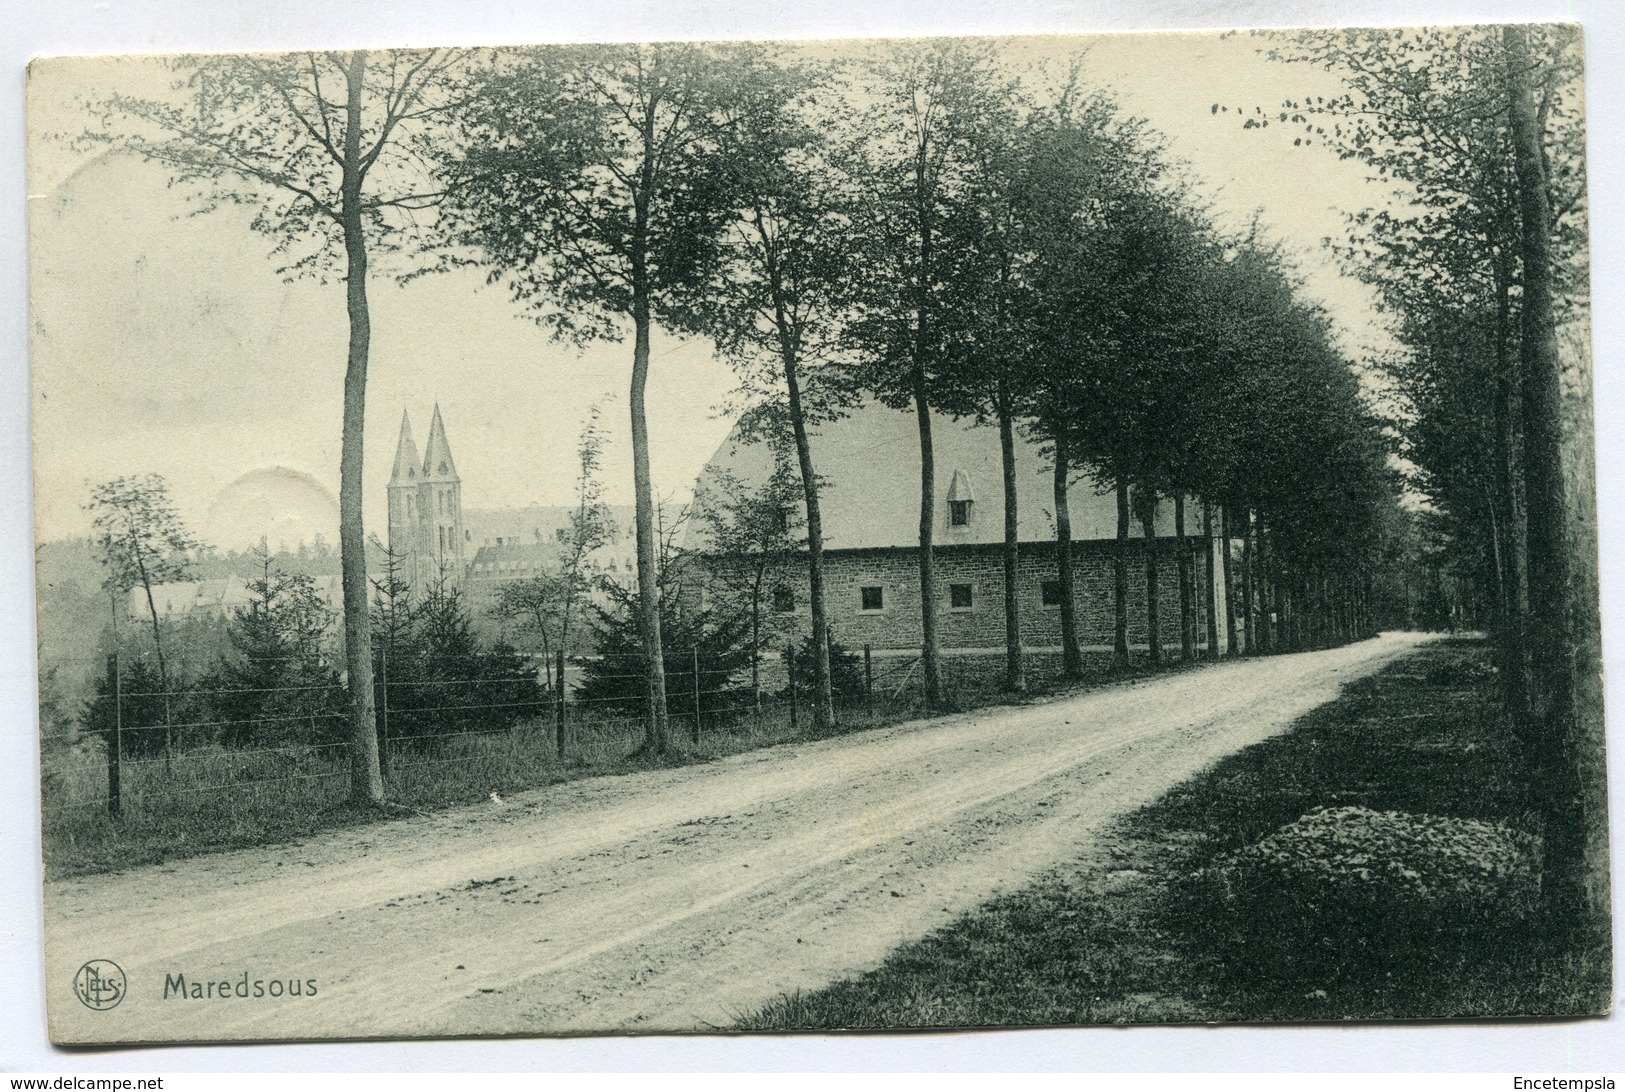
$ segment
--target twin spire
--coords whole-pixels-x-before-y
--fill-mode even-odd
[[[419,460],[408,413],[404,411],[391,478],[391,485],[422,481],[459,481],[446,435],[438,403],[433,412],[430,432],[423,459]]]

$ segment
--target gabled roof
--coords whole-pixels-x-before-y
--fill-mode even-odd
[[[913,546],[918,544],[920,462],[917,423],[912,411],[898,411],[872,401],[814,429],[810,438],[814,465],[821,480],[820,498],[826,548],[830,550]],[[1003,542],[1002,471],[998,429],[933,412],[931,416],[937,497],[935,543],[940,546],[997,544]],[[1020,542],[1054,541],[1053,468],[1038,444],[1017,432],[1016,477]],[[696,494],[703,497],[724,470],[747,485],[759,485],[769,479],[775,462],[767,444],[742,442],[737,431],[726,439],[701,473]],[[1069,489],[1068,506],[1074,541],[1116,537],[1115,493],[1080,473]],[[1173,535],[1173,503],[1165,497],[1159,505],[1155,526],[1158,536]],[[974,500],[968,524],[951,526],[947,500]],[[1187,534],[1202,534],[1201,504],[1186,506]],[[704,549],[703,520],[694,520],[688,545]],[[1139,521],[1131,522],[1131,537],[1141,537]]]
[[[403,410],[400,432],[390,482],[393,486],[410,481],[415,482],[419,473],[420,463],[407,412]]]
[[[561,532],[569,534],[574,505],[532,505],[521,508],[490,509],[465,507],[462,513],[463,525],[468,533],[468,540],[477,548],[496,545],[499,538],[506,545],[557,543]],[[617,546],[624,540],[630,541],[635,521],[635,512],[631,506],[608,505],[607,509],[612,531],[607,546]]]
[[[470,564],[471,573],[476,579],[490,576],[516,578],[536,573],[556,571],[560,562],[560,553],[557,542],[541,543],[506,543],[502,546],[486,545],[477,550]]]
[[[455,466],[447,440],[438,404],[435,404],[434,410],[421,473],[423,478],[434,481],[459,481]]]

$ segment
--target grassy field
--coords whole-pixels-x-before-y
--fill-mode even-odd
[[[1239,753],[1116,824],[1071,866],[900,949],[870,973],[815,991],[785,996],[739,1021],[743,1030],[1285,1020],[1289,1021],[1596,1013],[1611,1005],[1610,958],[1606,929],[1559,946],[1514,920],[1459,927],[1452,921],[1408,921],[1403,931],[1369,913],[1351,920],[1329,905],[1299,907],[1275,933],[1240,922],[1212,880],[1227,859],[1315,809],[1355,807],[1472,820],[1509,830],[1528,825],[1524,783],[1509,726],[1497,708],[1486,648],[1474,641],[1443,641],[1348,688],[1342,697],[1301,720],[1287,733]]]
[[[106,811],[106,760],[100,744],[93,740],[45,757],[42,789],[44,854],[47,876],[54,878],[110,871],[205,853],[292,840],[324,829],[383,820],[394,814],[460,805],[579,778],[706,761],[755,748],[812,738],[810,710],[801,699],[793,726],[781,676],[765,680],[774,693],[762,706],[706,721],[695,743],[690,720],[671,719],[672,750],[660,757],[640,754],[642,720],[606,715],[580,703],[570,706],[566,759],[559,760],[552,720],[542,717],[499,732],[455,734],[432,745],[392,748],[386,779],[387,806],[381,810],[347,805],[348,763],[343,746],[235,751],[212,745],[181,752],[173,761],[156,758],[125,762],[122,775],[123,814],[115,818]],[[1001,692],[1002,656],[946,657],[943,670],[950,709],[965,710],[1068,693],[1189,667],[1173,659],[1159,666],[1138,659],[1125,671],[1114,671],[1108,655],[1088,655],[1085,680],[1062,679],[1058,655],[1029,655],[1030,690],[1019,697]],[[876,659],[873,704],[857,699],[842,709],[837,734],[871,729],[924,716],[912,657]]]

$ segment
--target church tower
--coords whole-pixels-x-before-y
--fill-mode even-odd
[[[397,448],[387,492],[388,504],[388,549],[402,559],[401,577],[407,584],[420,588],[419,559],[424,556],[419,509],[419,479],[421,468],[408,414],[403,412]]]
[[[436,404],[424,457],[420,463],[408,415],[404,411],[388,492],[388,548],[403,559],[402,577],[420,596],[441,576],[454,584],[464,576],[465,557],[460,485],[439,409]]]
[[[439,575],[452,582],[459,581],[464,574],[465,558],[460,482],[447,440],[439,408],[435,405],[419,481],[419,508],[426,520],[422,523],[424,550],[428,564],[425,575],[430,583]]]

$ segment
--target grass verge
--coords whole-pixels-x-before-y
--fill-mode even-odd
[[[428,745],[395,745],[386,774],[387,808],[356,807],[345,802],[350,771],[343,747],[286,747],[244,752],[212,744],[183,752],[172,761],[157,758],[123,763],[122,815],[110,816],[106,806],[106,758],[98,741],[88,740],[64,754],[46,755],[42,783],[44,860],[47,879],[101,873],[228,850],[288,842],[328,829],[381,821],[402,813],[460,806],[571,780],[710,761],[733,753],[815,738],[804,699],[793,722],[782,696],[758,710],[744,710],[703,723],[696,743],[689,720],[671,719],[671,750],[660,756],[641,753],[642,719],[608,715],[578,702],[569,707],[566,756],[559,758],[552,720],[541,718],[498,731],[455,733]],[[1015,696],[1002,691],[1002,656],[957,656],[944,660],[948,711],[1040,701],[1194,666],[1172,659],[1156,665],[1137,657],[1126,670],[1115,669],[1108,654],[1088,654],[1083,680],[1062,677],[1059,656],[1040,653],[1028,655],[1029,691]],[[842,710],[836,735],[869,730],[938,714],[921,708],[917,672],[898,659],[878,674],[874,703],[859,701]]]
[[[1302,935],[1265,938],[1236,920],[1206,880],[1226,858],[1317,808],[1356,807],[1527,826],[1526,788],[1510,727],[1498,708],[1487,650],[1479,642],[1440,641],[1356,684],[1283,734],[1233,755],[1113,826],[1074,864],[898,950],[869,973],[815,991],[783,996],[739,1021],[740,1030],[1014,1026],[1111,1023],[1366,1019],[1588,1014],[1607,1010],[1612,992],[1607,924],[1563,943],[1515,927],[1493,935],[1436,928],[1423,944],[1401,949],[1375,942],[1369,921],[1339,921],[1335,909],[1309,906]],[[1317,958],[1280,959],[1289,945]]]

